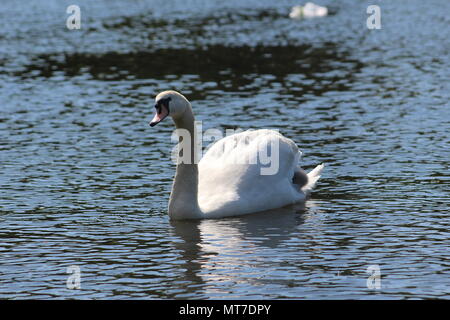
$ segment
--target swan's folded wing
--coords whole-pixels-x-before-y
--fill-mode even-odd
[[[272,130],[251,130],[229,136],[218,141],[211,147],[201,160],[199,164],[199,204],[202,210],[210,216],[225,216],[238,212],[243,214],[271,209],[284,206],[301,200],[302,194],[293,188],[292,178],[300,156],[297,146],[293,141]]]

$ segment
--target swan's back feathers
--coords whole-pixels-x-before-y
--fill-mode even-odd
[[[280,162],[286,162],[290,163],[299,152],[298,148],[292,140],[286,138],[277,131],[264,129],[258,130],[249,130],[228,136],[216,142],[207,152],[203,158],[202,161],[236,164],[256,164],[258,160],[262,160],[262,164],[268,164],[262,159],[254,158],[259,155],[266,159],[271,157],[272,146],[279,146]]]
[[[206,153],[199,163],[199,193],[198,197],[201,210],[206,213],[208,217],[217,217],[255,212],[276,208],[304,200],[305,194],[295,189],[292,179],[301,154],[293,141],[284,137],[276,131],[263,129],[264,130],[250,130],[225,137],[214,144]]]

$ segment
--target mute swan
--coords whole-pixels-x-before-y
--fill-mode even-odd
[[[297,6],[292,7],[289,17],[293,19],[310,18],[327,16],[328,12],[328,10],[326,7],[322,7],[313,3],[309,2],[307,2],[303,7],[299,5]]]
[[[280,208],[287,205],[303,201],[315,185],[323,168],[323,163],[307,174],[297,165],[301,155],[295,143],[273,130],[264,129],[244,132],[231,135],[219,140],[211,147],[197,164],[195,135],[196,127],[191,104],[184,96],[175,91],[163,91],[155,99],[155,116],[149,124],[153,127],[170,115],[173,120],[178,131],[188,133],[187,138],[183,137],[179,145],[188,156],[188,161],[180,161],[181,157],[179,151],[175,176],[169,201],[168,210],[169,217],[176,220],[189,219],[220,218],[230,216],[234,216]],[[265,173],[263,169],[268,169],[267,164],[261,161],[233,162],[233,159],[256,159],[258,154],[261,160],[263,153],[275,155],[274,160],[276,164],[274,172]]]

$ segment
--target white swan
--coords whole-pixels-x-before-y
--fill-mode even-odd
[[[323,168],[323,163],[306,175],[297,164],[301,154],[293,141],[272,130],[263,130],[247,131],[228,136],[218,141],[210,148],[197,165],[196,158],[196,143],[194,135],[196,131],[194,117],[191,105],[185,97],[176,91],[164,91],[157,95],[155,102],[156,113],[149,125],[153,127],[170,114],[177,128],[189,133],[188,137],[181,140],[180,145],[184,145],[183,152],[187,152],[189,161],[183,160],[178,156],[176,172],[169,201],[168,210],[169,217],[176,220],[189,219],[220,218],[230,216],[235,216],[278,208],[291,204],[304,201],[309,193],[315,185]],[[262,155],[273,155],[272,169],[262,160]],[[268,168],[273,171],[267,173]]]
[[[326,7],[322,7],[313,3],[309,2],[307,2],[304,7],[299,5],[292,7],[289,17],[293,19],[310,18],[327,16],[328,12],[328,10]]]

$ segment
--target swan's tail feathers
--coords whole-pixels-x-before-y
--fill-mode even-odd
[[[324,164],[319,164],[321,165],[316,166],[312,171],[307,174],[308,178],[308,182],[302,189],[302,191],[306,193],[308,195],[312,190],[315,186],[317,182],[321,176],[321,172],[322,172],[324,168]]]

